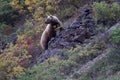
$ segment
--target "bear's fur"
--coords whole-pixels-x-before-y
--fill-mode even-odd
[[[50,15],[50,17],[49,15],[45,21],[46,25],[47,23],[47,26],[43,32],[42,34],[40,43],[43,50],[44,48],[44,50],[48,49],[48,43],[51,39],[51,38],[56,36],[56,28],[62,28],[61,25],[61,23],[59,19],[55,16]]]

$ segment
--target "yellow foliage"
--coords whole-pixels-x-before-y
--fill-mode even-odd
[[[33,4],[37,3],[37,0],[25,0],[25,5],[29,6],[27,7],[30,12],[32,12],[33,8]]]
[[[50,5],[48,5],[47,8],[47,10],[54,10],[54,8]]]
[[[42,7],[38,7],[35,12],[33,16],[34,19],[41,22],[41,24],[44,20],[44,17],[43,17],[45,14],[44,9]]]
[[[58,61],[58,56],[50,58],[46,61],[49,63],[54,63]]]
[[[40,17],[36,20],[41,21],[43,22],[43,19],[44,18]]]
[[[31,5],[37,3],[37,0],[25,0],[25,4],[27,5]]]
[[[32,12],[33,8],[30,6],[29,5],[28,9],[31,13]]]
[[[16,6],[19,2],[19,0],[13,0],[10,2],[11,6]]]
[[[16,5],[15,8],[17,9],[21,9],[24,8],[20,5]]]
[[[15,67],[13,69],[14,75],[17,75],[15,74],[20,75],[25,74],[24,69],[24,68],[19,65]]]
[[[20,4],[19,5],[19,0],[12,0],[10,3],[10,5],[14,8],[18,10],[20,10],[24,7]]]
[[[33,0],[33,3],[37,3],[37,0]]]
[[[32,1],[30,0],[25,0],[25,4],[27,5],[31,5]]]
[[[35,29],[36,33],[38,33],[42,30],[41,29],[40,27],[36,27]]]
[[[20,0],[11,0],[10,5],[14,8],[18,10],[20,11],[18,12],[24,12],[23,6],[24,8],[26,6],[29,11],[32,12],[34,4],[38,3],[37,2],[37,0],[26,0],[21,3],[20,4]],[[22,4],[23,3],[25,4]]]
[[[13,46],[11,43],[9,46],[10,48],[4,50],[3,52],[4,53],[0,55],[0,79],[3,80],[4,80],[5,77],[7,80],[12,80],[13,78],[18,76],[19,75],[25,74],[24,73],[24,69],[23,65],[24,65],[27,63],[22,61],[29,59],[30,57],[31,59],[31,57],[26,50],[26,49],[18,47],[17,45]]]

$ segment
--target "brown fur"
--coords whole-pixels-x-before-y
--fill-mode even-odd
[[[51,39],[51,38],[56,36],[56,30],[54,30],[58,27],[60,27],[61,23],[58,19],[57,17],[53,16],[48,16],[48,17],[45,21],[46,24],[48,24],[46,28],[43,32],[43,34],[42,34],[40,43],[43,50],[44,48],[44,50],[48,49],[48,43]]]

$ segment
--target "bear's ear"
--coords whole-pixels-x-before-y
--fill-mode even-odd
[[[51,15],[48,17],[53,18],[53,16]]]
[[[49,19],[53,19],[53,17],[54,16],[50,15],[46,17]]]
[[[52,15],[48,15],[51,17],[52,17]]]

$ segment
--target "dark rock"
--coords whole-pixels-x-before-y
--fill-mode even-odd
[[[44,54],[42,54],[40,58],[40,62],[43,62],[47,59],[51,57],[55,57],[54,56],[59,50],[60,49],[55,49],[49,50],[49,49],[45,51]]]

